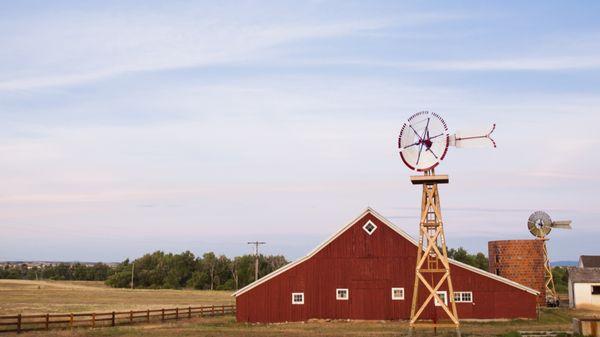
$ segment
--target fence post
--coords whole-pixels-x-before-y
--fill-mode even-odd
[[[134,323],[133,322],[133,312],[134,311],[130,310],[130,314],[129,317],[130,315],[129,319],[130,317],[129,321],[130,319],[130,324]]]
[[[211,307],[211,316],[214,317],[215,315],[215,307],[213,304]]]
[[[45,319],[45,329],[48,330],[49,330],[49,320],[50,316],[49,313],[47,313]]]
[[[175,309],[175,319],[178,320],[179,318],[179,310],[177,306]]]
[[[164,321],[165,319],[165,310],[163,307],[161,310],[161,321]]]
[[[224,317],[225,313],[225,305],[222,305],[222,314]]]
[[[189,306],[188,309],[188,318],[191,318],[191,306]]]
[[[111,326],[113,326],[114,328],[115,324],[115,311],[112,311],[111,322]]]
[[[74,317],[72,312],[71,314],[70,312],[69,323],[70,328],[73,328]]]
[[[95,328],[96,322],[96,313],[92,313],[92,328]]]
[[[22,317],[20,316],[23,316],[19,313],[17,317],[17,333],[21,333],[21,329]]]
[[[147,313],[146,314],[147,318],[147,322],[150,322],[150,309],[147,309]]]

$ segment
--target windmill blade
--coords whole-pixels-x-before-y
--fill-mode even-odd
[[[454,135],[450,136],[450,145],[460,148],[485,148],[496,147],[496,143],[491,137],[491,135],[494,131],[496,127],[496,124],[492,124],[491,128],[469,131],[457,131]]]
[[[551,223],[551,227],[553,228],[566,229],[572,229],[571,225],[570,225],[572,221],[570,220],[564,220],[562,221],[554,221]]]

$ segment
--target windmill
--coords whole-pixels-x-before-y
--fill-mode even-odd
[[[546,242],[549,240],[548,236],[552,229],[571,229],[571,220],[553,221],[547,213],[542,211],[537,211],[532,213],[528,219],[527,225],[530,232],[533,235],[538,239],[543,241],[544,271],[545,275],[544,275],[546,295],[546,302],[548,306],[559,306],[559,298],[555,289],[552,271],[550,265]]]
[[[452,327],[456,328],[457,335],[460,336],[460,326],[455,303],[440,205],[440,199],[438,191],[438,184],[449,183],[448,175],[436,175],[434,169],[446,156],[449,146],[462,147],[497,147],[491,135],[495,128],[495,124],[488,130],[481,132],[460,132],[450,135],[445,121],[436,112],[422,111],[411,116],[401,129],[398,141],[401,160],[412,170],[423,172],[423,176],[411,176],[411,183],[423,185],[418,249],[411,309],[411,316],[409,324],[409,334],[413,334],[416,327],[422,326],[445,327]],[[432,301],[443,309],[451,322],[440,323],[435,318],[431,324],[419,321],[425,310]],[[423,302],[419,304],[419,290],[421,283],[426,289],[428,293]],[[448,298],[444,298],[443,293],[437,293],[442,288],[448,288]]]

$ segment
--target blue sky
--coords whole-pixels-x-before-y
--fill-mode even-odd
[[[351,1],[249,2],[60,2],[0,2],[0,156],[0,260],[28,259],[117,261],[155,250],[203,252],[209,250],[230,255],[252,252],[246,241],[267,240],[264,250],[294,259],[305,254],[370,205],[412,235],[417,233],[420,190],[409,183],[410,172],[397,155],[396,138],[404,119],[419,110],[432,110],[444,116],[451,131],[497,123],[497,149],[452,149],[437,172],[450,174],[451,184],[440,188],[449,245],[487,252],[487,240],[530,238],[525,222],[531,212],[543,208],[555,219],[573,219],[573,230],[551,233],[550,250],[552,260],[577,259],[580,254],[599,254],[597,217],[600,161],[594,153],[599,146],[600,98],[600,5],[596,2],[355,2]]]

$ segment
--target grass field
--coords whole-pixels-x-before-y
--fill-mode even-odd
[[[231,292],[179,290],[126,290],[109,288],[98,282],[65,282],[0,280],[0,315],[20,312],[25,313],[104,311],[210,304],[232,304]],[[211,318],[197,318],[161,324],[153,323],[111,328],[56,330],[24,333],[18,336],[34,336],[65,337],[112,336],[185,337],[189,336],[206,337],[236,337],[281,336],[306,337],[311,336],[405,336],[407,331],[407,322],[339,321],[312,321],[304,323],[269,324],[248,324],[236,323],[232,316]],[[540,320],[522,320],[499,322],[467,322],[462,325],[463,336],[501,336],[509,332],[523,330],[543,330],[570,331],[572,315],[589,315],[594,313],[586,312],[577,312],[565,309],[550,309],[542,311]],[[419,331],[418,336],[433,336],[431,329]],[[437,336],[453,335],[451,332],[441,330]]]
[[[101,282],[29,281],[21,280],[0,280],[0,315],[44,313],[96,312],[118,310],[163,308],[162,307],[234,304],[234,299],[230,296],[232,292],[220,291],[173,290],[138,290],[118,289],[107,287]]]

